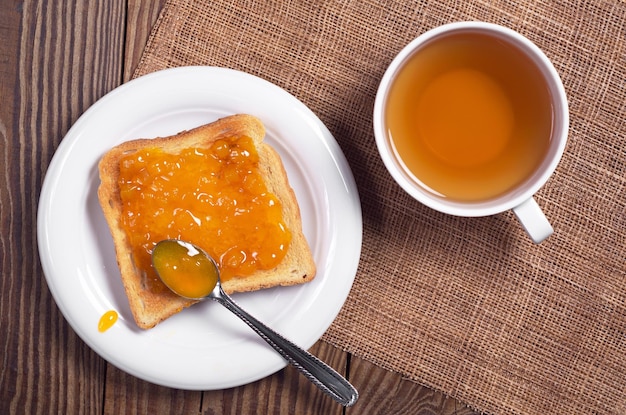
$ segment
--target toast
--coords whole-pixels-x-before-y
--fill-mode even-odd
[[[251,138],[258,153],[258,171],[261,175],[268,191],[281,202],[283,222],[291,233],[291,239],[283,259],[273,269],[257,270],[246,276],[232,278],[222,282],[223,288],[228,294],[303,283],[314,279],[316,270],[311,251],[303,233],[299,207],[293,190],[290,186],[287,175],[279,155],[272,147],[263,142],[265,129],[261,121],[253,116],[240,114],[223,118],[211,123],[172,136],[128,141],[109,150],[99,162],[100,185],[98,189],[98,198],[112,236],[121,277],[134,319],[139,327],[148,329],[185,308],[197,302],[177,296],[167,289],[156,289],[146,281],[147,271],[139,266],[134,258],[131,238],[122,221],[123,204],[120,187],[120,163],[123,157],[136,151],[156,148],[167,154],[177,154],[186,149],[197,148],[207,148],[219,139],[242,136]]]

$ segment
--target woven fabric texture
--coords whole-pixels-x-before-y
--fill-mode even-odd
[[[456,398],[481,411],[500,414],[626,413],[626,3],[622,1],[527,1],[471,0],[457,2],[416,0],[314,1],[215,1],[171,0],[165,5],[134,76],[176,66],[207,65],[232,68],[256,75],[284,88],[309,106],[329,128],[345,153],[357,181],[363,211],[364,227],[362,255],[354,286],[340,314],[323,339],[347,351]],[[395,55],[414,37],[440,24],[468,20],[494,22],[518,31],[537,44],[552,61],[563,80],[569,100],[571,120],[568,145],[555,174],[535,197],[556,231],[541,245],[534,245],[510,212],[483,218],[459,218],[438,213],[413,200],[396,185],[384,167],[375,147],[372,126],[373,103],[380,78]]]

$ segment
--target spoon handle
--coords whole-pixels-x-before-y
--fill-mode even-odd
[[[240,318],[315,385],[342,405],[347,406],[353,405],[358,400],[358,392],[350,383],[332,368],[308,352],[282,336],[249,314],[237,304],[219,287],[219,295],[215,291],[211,298],[217,301]]]

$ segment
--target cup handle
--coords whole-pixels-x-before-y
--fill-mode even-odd
[[[530,197],[529,199],[512,209],[514,213],[534,243],[538,244],[540,243],[553,233],[553,229],[546,217],[533,197]]]

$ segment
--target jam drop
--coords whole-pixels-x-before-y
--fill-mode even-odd
[[[98,326],[98,331],[102,333],[109,329],[115,324],[118,319],[118,313],[113,310],[109,310],[102,315],[99,321]]]

